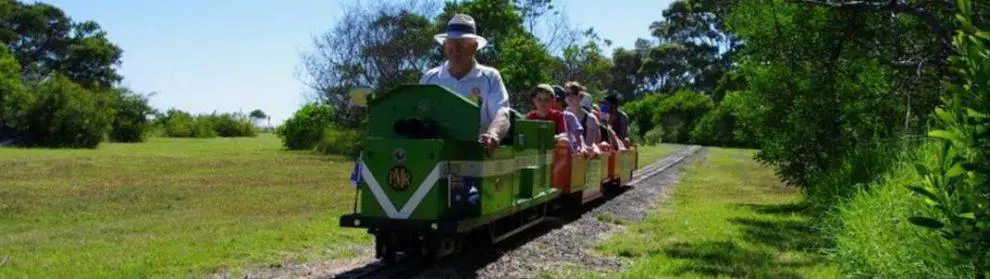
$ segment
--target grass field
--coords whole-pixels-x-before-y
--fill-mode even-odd
[[[21,277],[59,278],[154,277],[200,277],[217,271],[239,269],[280,263],[353,256],[349,248],[355,245],[370,245],[371,239],[364,230],[338,228],[337,216],[351,211],[354,191],[348,179],[353,163],[337,158],[282,150],[279,139],[270,134],[263,134],[256,138],[179,139],[155,137],[142,144],[103,143],[97,150],[60,150],[0,148],[0,278]],[[670,146],[644,147],[645,156],[659,156],[674,149]]]
[[[644,167],[650,164],[667,156],[681,148],[685,146],[682,145],[672,144],[657,144],[659,145],[647,146],[639,146],[640,150],[639,159],[640,164],[640,168]]]
[[[610,276],[638,278],[693,277],[825,278],[839,277],[836,268],[826,263],[826,259],[816,252],[818,241],[810,226],[808,217],[802,214],[801,195],[796,189],[786,188],[776,179],[771,169],[760,165],[752,159],[754,151],[734,149],[710,148],[706,156],[685,167],[681,180],[671,193],[672,197],[657,209],[643,222],[631,224],[630,230],[598,246],[604,253],[634,259],[635,265],[623,274],[611,274]]]
[[[337,256],[346,244],[370,241],[363,231],[338,229],[335,217],[350,209],[353,192],[347,183],[351,164],[333,158],[281,151],[280,141],[269,133],[255,138],[225,139],[179,139],[157,138],[142,144],[103,144],[98,150],[46,150],[0,149],[0,277],[41,277],[45,278],[96,277],[198,276],[226,268]]]

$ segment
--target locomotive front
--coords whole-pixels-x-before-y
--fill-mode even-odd
[[[505,216],[545,203],[560,194],[550,186],[550,157],[547,153],[552,146],[553,123],[513,120],[509,139],[490,155],[478,142],[480,109],[477,104],[444,88],[434,85],[401,85],[368,102],[368,132],[358,164],[359,190],[357,212],[340,217],[340,226],[366,228],[376,237],[376,256],[393,262],[396,252],[417,254],[422,250],[438,258],[455,251],[465,233]]]

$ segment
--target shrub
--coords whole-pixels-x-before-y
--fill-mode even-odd
[[[0,44],[0,139],[12,137],[20,130],[26,127],[23,122],[24,118],[24,114],[32,101],[27,93],[21,80],[21,69],[20,65],[4,44]]]
[[[57,75],[39,84],[34,89],[36,99],[26,113],[27,126],[25,130],[27,139],[24,145],[57,148],[96,148],[109,130],[115,114],[112,107],[112,100],[107,92],[92,92],[85,89],[62,76]]]
[[[325,135],[324,129],[330,125],[333,118],[334,112],[330,106],[312,103],[306,105],[301,108],[289,119],[282,125],[276,129],[276,134],[282,138],[284,146],[291,150],[298,150],[311,149],[321,142]]]
[[[691,141],[697,143],[708,145],[742,147],[757,147],[758,143],[756,132],[756,126],[763,109],[752,94],[744,92],[731,92],[726,95],[722,103],[715,109],[700,119],[691,133]]]
[[[150,123],[147,116],[154,113],[154,109],[150,106],[146,97],[139,94],[133,93],[126,89],[117,89],[114,107],[116,112],[109,137],[110,141],[123,142],[143,142],[150,128]]]
[[[707,114],[698,121],[691,133],[691,142],[705,145],[726,146],[738,145],[734,141],[732,132],[736,121],[735,116],[724,107],[719,108]]]
[[[697,122],[714,108],[714,103],[710,98],[704,95],[688,91],[680,91],[669,97],[664,98],[659,107],[654,107],[652,122],[664,127],[664,141],[676,143],[687,143],[690,138],[690,134]]]
[[[644,142],[648,145],[654,145],[658,144],[662,142],[662,138],[664,134],[662,126],[656,126],[647,132],[646,133],[643,138]]]
[[[213,138],[217,136],[213,122],[214,120],[212,116],[207,115],[193,116],[187,112],[175,109],[170,109],[160,121],[164,127],[165,135],[169,137],[181,137],[204,138]]]
[[[836,248],[833,256],[834,262],[850,276],[864,278],[962,278],[967,272],[967,266],[953,263],[942,255],[952,252],[950,243],[935,232],[915,227],[908,221],[908,217],[924,213],[924,199],[912,195],[906,186],[913,184],[921,178],[914,170],[913,161],[930,166],[936,165],[936,159],[932,152],[938,152],[938,144],[930,143],[918,149],[907,149],[900,155],[893,154],[884,161],[896,162],[890,169],[882,174],[874,182],[865,183],[853,190],[851,199],[840,205],[829,225],[828,231],[835,236]]]
[[[704,95],[688,91],[680,91],[672,95],[650,94],[642,98],[623,105],[622,110],[629,114],[630,121],[639,127],[638,134],[645,138],[645,134],[657,127],[663,126],[662,140],[666,142],[679,143],[686,143],[690,141],[692,132],[696,124],[708,113],[714,109],[714,104],[710,98]]]
[[[341,155],[351,157],[356,157],[361,147],[361,140],[363,136],[360,132],[360,130],[339,127],[333,124],[326,126],[323,130],[324,133],[316,147],[316,151],[326,154]]]
[[[213,123],[213,119],[209,116],[201,116],[196,116],[192,124],[191,130],[190,137],[197,138],[215,138],[217,135],[217,133]]]
[[[253,137],[257,135],[257,131],[248,117],[238,114],[225,113],[223,114],[205,117],[210,120],[213,129],[216,133],[216,135],[223,137]]]
[[[169,137],[191,137],[193,129],[195,125],[195,119],[189,114],[183,111],[174,109],[169,109],[160,121],[164,127],[165,135]]]
[[[916,212],[908,219],[915,225],[929,229],[951,243],[955,250],[944,254],[946,258],[972,267],[972,276],[976,278],[990,278],[990,62],[990,33],[981,30],[972,23],[973,11],[969,1],[958,0],[959,12],[956,17],[961,27],[953,42],[959,52],[950,59],[953,68],[962,78],[950,86],[951,95],[943,97],[943,105],[935,111],[940,129],[929,132],[929,136],[939,139],[939,148],[929,150],[928,154],[936,158],[937,163],[917,166],[916,170],[921,177],[914,179],[916,184],[904,186],[925,198],[925,204],[918,203],[918,209],[924,208],[928,212]]]
[[[653,108],[659,107],[663,99],[663,95],[655,93],[653,94],[649,94],[642,98],[637,100],[631,101],[621,106],[621,108],[629,117],[630,123],[636,125],[639,129],[636,135],[641,137],[645,135],[645,133],[653,129],[657,124],[653,122]]]

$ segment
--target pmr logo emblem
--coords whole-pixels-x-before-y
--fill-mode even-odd
[[[404,161],[405,160],[407,155],[405,150],[401,148],[400,148],[393,150],[393,157],[396,162],[396,163],[400,163]]]
[[[411,183],[411,175],[408,169],[403,166],[399,165],[394,167],[389,170],[388,175],[388,183],[391,188],[397,192],[400,192],[406,189]]]

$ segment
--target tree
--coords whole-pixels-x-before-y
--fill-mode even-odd
[[[611,46],[612,41],[600,38],[593,28],[589,28],[582,34],[585,39],[584,44],[574,44],[566,46],[563,51],[562,55],[559,59],[561,64],[554,74],[555,80],[577,80],[587,87],[599,90],[605,90],[610,80],[609,73],[612,67],[612,61],[602,53],[602,46]]]
[[[25,4],[12,0],[0,0],[0,42],[10,48],[22,67],[22,74],[27,81],[39,81],[59,73],[88,89],[108,89],[123,79],[116,71],[115,67],[119,65],[122,54],[122,50],[107,39],[106,34],[97,23],[91,21],[73,22],[57,7],[43,3]]]
[[[560,11],[559,6],[553,4],[553,0],[512,0],[516,8],[519,12],[523,20],[523,24],[529,33],[536,35],[541,42],[545,51],[552,54],[556,54],[563,51],[564,48],[576,44],[580,38],[581,32],[571,26],[566,15]]]
[[[626,95],[628,100],[638,97],[647,90],[647,84],[650,83],[649,77],[642,69],[650,48],[648,40],[638,39],[634,49],[628,50],[620,47],[614,50],[612,57],[613,66],[610,73],[611,81],[609,88],[618,92],[631,93],[631,96]]]
[[[268,117],[263,111],[259,109],[254,109],[256,110],[251,111],[249,115],[251,118],[256,119],[265,119]]]
[[[724,19],[733,2],[724,0],[682,0],[673,3],[663,11],[664,20],[651,23],[650,29],[658,44],[649,51],[642,67],[642,72],[658,82],[646,85],[646,90],[669,92],[684,88],[700,92],[711,92],[724,73],[730,70],[732,64],[732,56],[741,46],[740,40],[726,30]]]
[[[943,48],[938,39],[933,39],[930,23],[912,12],[871,8],[888,5],[877,1],[753,1],[740,1],[732,7],[725,24],[746,44],[738,53],[737,65],[741,80],[734,77],[726,80],[744,86],[767,106],[767,117],[760,118],[761,151],[758,157],[762,162],[776,166],[779,174],[788,184],[809,187],[816,176],[842,165],[846,156],[857,156],[905,133],[920,134],[927,129],[928,116],[945,90],[940,84],[949,75],[939,66],[922,66],[944,64],[939,58],[930,56]],[[942,26],[951,26],[953,5],[930,1],[923,4],[906,4],[902,1],[882,1],[901,7],[922,7]],[[975,22],[986,23],[988,4],[977,10],[984,16]],[[872,177],[866,170],[850,184]],[[908,63],[912,67],[904,67],[900,61],[923,61],[932,62]]]
[[[111,93],[114,95],[114,109],[116,113],[112,123],[112,128],[109,137],[110,141],[123,142],[141,142],[145,140],[146,133],[150,126],[150,122],[148,116],[156,114],[156,110],[152,108],[148,102],[148,97],[152,96],[156,93],[145,95],[134,92],[127,88],[118,88]]]
[[[249,117],[253,119],[256,123],[257,126],[257,121],[263,120],[264,119],[268,119],[270,122],[270,117],[266,115],[263,111],[259,109],[254,109],[256,110],[251,111],[249,115]]]
[[[12,136],[15,132],[23,127],[23,116],[22,114],[30,103],[20,76],[21,69],[19,64],[9,50],[4,45],[0,45],[0,141]]]
[[[365,6],[358,4],[346,7],[342,18],[333,29],[314,39],[315,51],[303,54],[303,60],[307,76],[306,81],[318,101],[332,106],[336,123],[345,127],[356,127],[360,123],[361,111],[349,105],[347,93],[353,86],[370,86],[377,91],[383,91],[402,83],[416,83],[423,72],[436,63],[434,56],[440,51],[432,37],[436,30],[431,18],[437,8],[434,1],[407,1],[403,3],[389,2]]]

